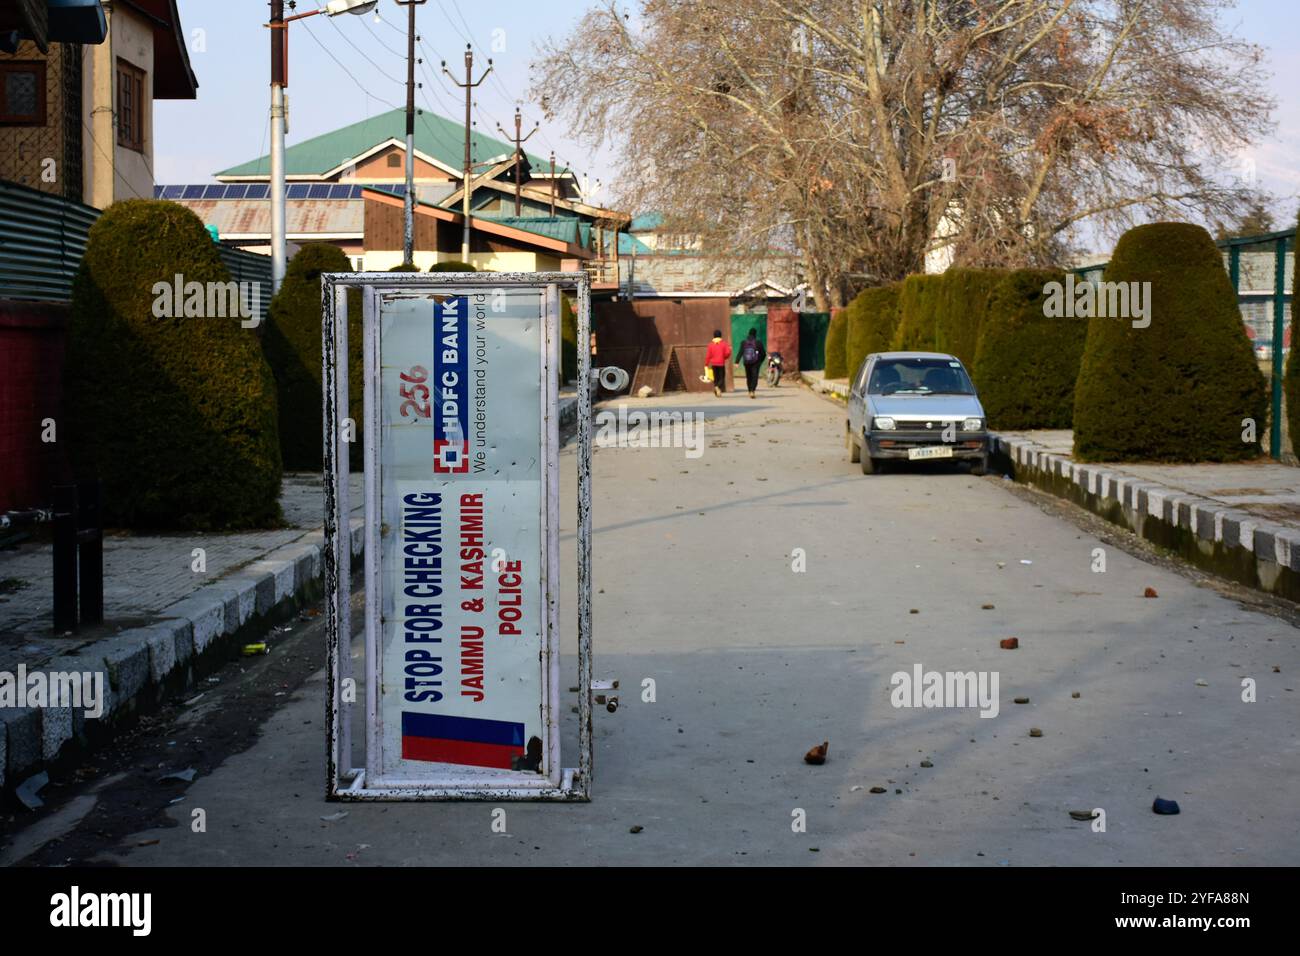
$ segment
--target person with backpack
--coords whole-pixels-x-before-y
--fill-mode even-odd
[[[750,398],[755,398],[761,364],[766,357],[766,353],[762,343],[758,340],[756,328],[751,328],[746,339],[742,342],[739,352],[739,360],[745,366],[746,380]]]
[[[711,341],[706,352],[706,367],[711,371],[715,397],[721,397],[725,388],[727,361],[732,354],[731,346],[722,340],[722,330],[715,330]]]

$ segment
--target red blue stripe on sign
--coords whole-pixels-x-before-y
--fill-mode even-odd
[[[402,712],[402,759],[506,769],[511,769],[513,757],[525,755],[524,724],[498,720]]]

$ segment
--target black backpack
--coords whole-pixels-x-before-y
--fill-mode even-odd
[[[743,363],[747,365],[755,364],[761,360],[760,352],[761,348],[757,340],[751,338],[744,341],[742,345],[742,351],[741,355]]]

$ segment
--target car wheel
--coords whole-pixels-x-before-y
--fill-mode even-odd
[[[864,448],[860,450],[860,461],[861,471],[863,475],[871,475],[879,473],[881,469],[881,463],[877,460],[870,457],[868,450]]]
[[[855,441],[851,432],[846,428],[846,445],[849,452],[851,463],[856,463],[860,461],[861,455],[861,449]]]
[[[987,457],[981,457],[972,460],[970,468],[971,475],[976,476],[983,476],[987,474]]]

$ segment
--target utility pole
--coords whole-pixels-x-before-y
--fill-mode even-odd
[[[415,81],[416,7],[428,0],[396,0],[399,6],[408,7],[407,82],[405,160],[404,234],[403,261],[406,266],[413,266],[415,188],[414,183],[415,148],[414,143],[415,121]]]
[[[515,148],[514,157],[515,201],[515,216],[519,217],[521,213],[521,169],[522,143],[527,141],[539,129],[539,124],[535,123],[533,130],[526,136],[521,138],[521,114],[518,107],[515,112],[514,121],[515,128],[514,141]],[[508,135],[498,122],[497,128],[504,135]]]
[[[283,0],[271,0],[270,34],[271,44],[271,82],[272,90],[270,148],[271,240],[272,272],[272,293],[278,291],[285,275],[287,258],[284,155],[285,145],[285,97],[284,88],[287,84],[287,39]]]
[[[455,85],[465,89],[465,135],[462,209],[463,217],[462,262],[469,262],[470,234],[471,230],[470,205],[471,180],[473,173],[471,151],[471,132],[472,90],[481,84],[492,71],[492,61],[489,57],[487,69],[477,82],[473,81],[473,54],[471,45],[467,43],[464,59],[466,73],[464,83],[457,81],[446,68],[446,61],[442,61],[442,69]]]
[[[555,168],[555,154],[553,150],[550,155],[550,182],[551,190],[550,217],[555,218],[556,187]]]
[[[373,8],[378,0],[330,0],[324,8],[284,17],[284,0],[270,0],[270,39],[272,103],[271,110],[270,192],[271,216],[272,290],[277,292],[285,275],[287,257],[285,179],[285,134],[287,130],[287,108],[285,90],[287,83],[288,23],[324,13],[331,17],[346,13],[361,15]],[[291,0],[290,9],[295,7]]]

